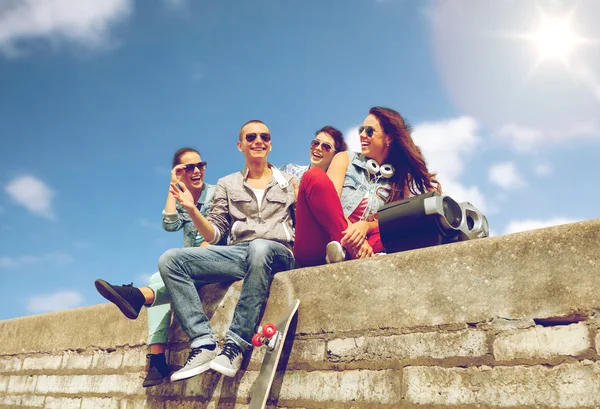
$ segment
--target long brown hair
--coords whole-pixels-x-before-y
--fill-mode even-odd
[[[388,198],[387,203],[405,198],[409,192],[416,195],[432,191],[441,192],[441,185],[435,178],[436,174],[429,172],[424,158],[419,147],[414,142],[411,136],[411,127],[406,124],[402,116],[397,112],[391,109],[382,107],[374,107],[368,112],[376,117],[385,135],[391,138],[388,156],[385,162],[390,164],[396,169],[391,179],[392,191]]]

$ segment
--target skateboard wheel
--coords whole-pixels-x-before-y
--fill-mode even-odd
[[[262,346],[263,343],[262,340],[261,334],[257,333],[252,338],[252,344],[257,347]]]
[[[265,337],[269,338],[273,337],[276,333],[276,328],[274,324],[268,323],[263,327],[262,332]]]

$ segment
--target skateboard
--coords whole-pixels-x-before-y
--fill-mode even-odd
[[[287,311],[281,318],[277,324],[267,324],[263,327],[259,327],[258,332],[253,336],[252,340],[253,346],[264,346],[266,349],[265,356],[257,379],[255,382],[254,390],[250,404],[248,409],[264,409],[268,398],[288,331],[293,318],[297,311],[301,300],[296,299],[290,305]]]

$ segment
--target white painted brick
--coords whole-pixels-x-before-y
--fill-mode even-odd
[[[43,407],[45,398],[44,396],[25,395],[21,397],[21,401],[20,405],[23,407],[37,407],[35,408]]]
[[[100,375],[52,376],[40,375],[35,389],[36,393],[45,394],[56,393],[75,394],[96,393],[103,394],[122,393],[128,395],[143,395],[145,394],[139,374],[124,374],[120,375]]]
[[[34,375],[35,376],[10,376],[9,382],[6,391],[8,393],[30,393],[34,391],[38,377]]]
[[[26,357],[23,362],[23,370],[55,370],[60,368],[61,363],[62,359],[62,355],[45,355],[47,356]]]
[[[328,342],[328,354],[330,359],[334,361],[407,359],[424,358],[471,357],[483,356],[487,353],[486,334],[482,331],[467,330],[454,332],[440,333],[435,332],[406,334],[381,337],[367,337],[335,339]]]
[[[5,392],[7,388],[9,381],[10,377],[8,376],[0,376],[0,392]]]
[[[116,369],[120,368],[123,361],[123,353],[120,351],[110,352],[100,351],[96,351],[93,356],[92,366],[93,368],[108,369]]]
[[[81,409],[119,409],[119,404],[115,399],[107,398],[82,398]]]
[[[564,364],[553,367],[531,366],[497,367],[483,371],[478,368],[408,367],[404,369],[403,384],[404,397],[407,402],[419,405],[476,405],[506,407],[542,406],[567,408],[572,407],[596,407],[600,405],[600,362],[592,366],[586,366],[578,364]]]
[[[61,368],[66,369],[88,369],[92,366],[93,355],[83,355],[75,353],[69,353],[64,353]]]
[[[10,357],[12,358],[8,358],[0,359],[0,372],[15,372],[20,370],[21,369],[22,361],[20,358],[14,357]]]
[[[44,409],[80,409],[81,403],[81,398],[70,398],[60,397],[62,398],[47,397],[46,399]]]
[[[579,323],[566,326],[542,327],[538,326],[534,328],[503,333],[499,334],[493,343],[493,351],[495,359],[502,361],[516,359],[550,358],[551,357],[564,355],[577,356],[586,351],[591,345],[589,329],[585,323]]]
[[[146,363],[146,359],[147,351],[145,346],[143,348],[127,350],[124,352],[124,356],[122,366],[124,368],[137,368],[141,369],[145,367]]]

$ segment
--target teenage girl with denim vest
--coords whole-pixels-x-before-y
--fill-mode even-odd
[[[170,373],[165,356],[167,337],[172,315],[171,304],[162,300],[171,299],[159,273],[155,273],[150,278],[148,286],[139,289],[145,297],[140,297],[139,302],[148,306],[148,324],[150,352],[148,356],[147,373],[142,386],[147,387],[160,384]],[[192,148],[181,148],[173,155],[170,184],[183,184],[191,193],[198,209],[203,215],[207,214],[214,197],[215,186],[204,183],[206,164],[202,160],[198,151]],[[162,224],[164,229],[171,232],[183,229],[184,239],[184,247],[197,247],[209,245],[198,232],[185,209],[177,201],[169,191],[162,215],[163,219]],[[114,286],[99,278],[96,282],[96,287],[101,294],[110,301],[114,301],[114,293],[131,293],[133,289],[132,285]],[[129,311],[122,311],[130,319],[136,319],[138,314],[133,314]],[[158,300],[157,305],[152,305]]]
[[[320,265],[324,262],[338,262],[348,258],[365,258],[384,251],[379,234],[377,212],[384,204],[429,191],[441,191],[441,186],[435,179],[435,175],[429,172],[422,154],[410,136],[410,130],[399,113],[388,108],[373,107],[359,129],[361,144],[361,153],[343,152],[336,154],[326,173],[319,169],[310,169],[304,175],[300,184],[296,208],[296,233],[294,251],[297,265],[304,266]]]

